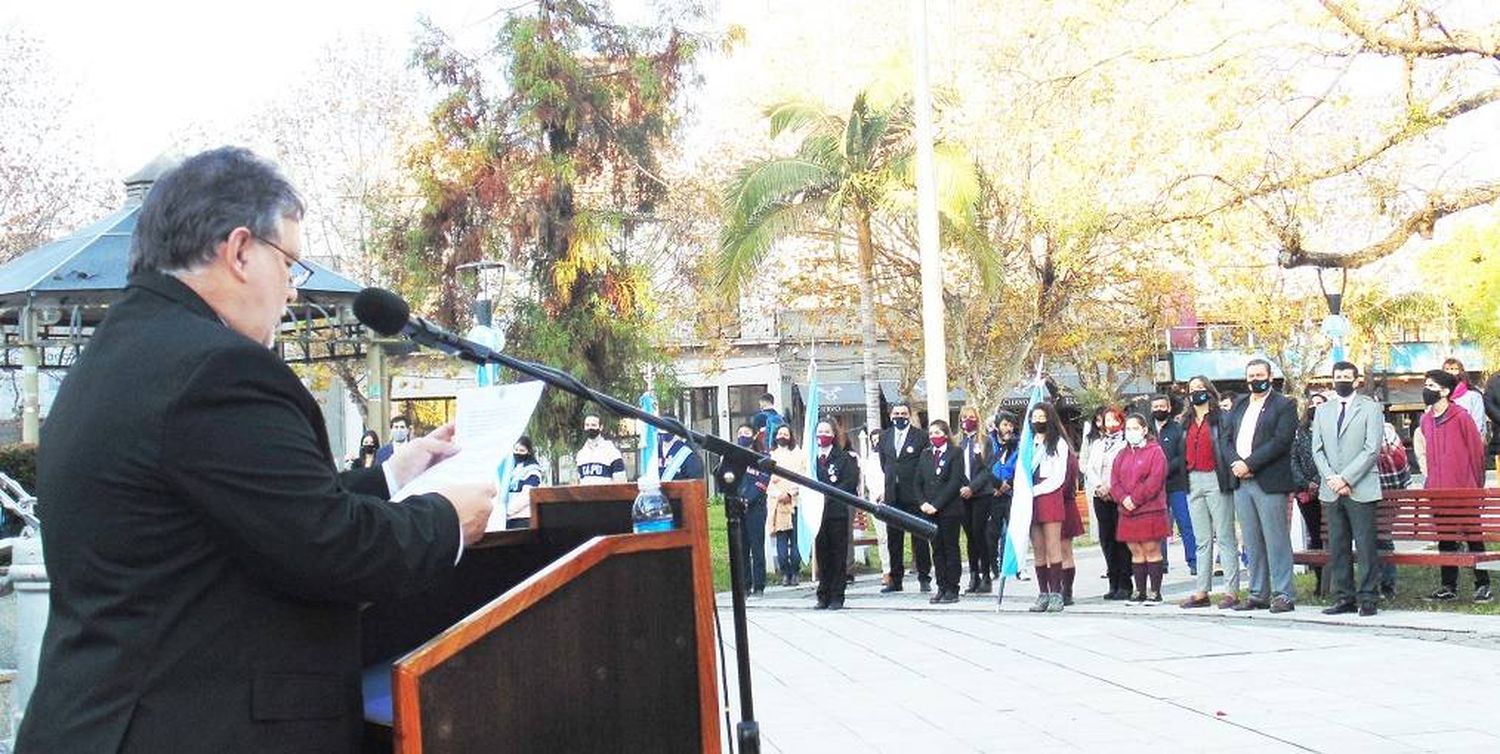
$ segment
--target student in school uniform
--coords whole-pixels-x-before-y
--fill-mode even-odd
[[[980,431],[978,410],[971,406],[964,406],[960,412],[960,432],[954,439],[959,455],[957,470],[961,479],[959,491],[963,510],[961,522],[966,544],[970,577],[966,592],[971,593],[989,593],[992,589],[991,569],[995,561],[994,542],[985,535],[994,502],[995,485],[991,467],[994,461],[994,451],[987,433]]]
[[[919,510],[938,525],[937,535],[932,544],[938,591],[929,601],[934,604],[951,604],[959,601],[958,587],[960,578],[959,535],[963,521],[963,508],[959,491],[963,483],[961,450],[954,448],[950,441],[948,424],[940,419],[930,424],[928,433],[929,451],[925,452],[918,466],[918,478]]]
[[[840,609],[844,606],[847,574],[847,552],[850,522],[850,508],[839,501],[829,500],[824,503],[822,519],[815,540],[815,563],[818,573],[817,599],[815,609]],[[859,468],[857,460],[848,450],[849,444],[847,436],[835,417],[818,422],[815,432],[817,447],[814,475],[817,480],[854,494],[859,490]]]
[[[1035,407],[1028,418],[1034,435],[1034,447],[1031,469],[1017,468],[1016,474],[1032,474],[1033,508],[1031,534],[1038,580],[1039,596],[1036,604],[1028,609],[1032,612],[1061,612],[1064,607],[1064,529],[1069,517],[1067,511],[1071,507],[1076,511],[1073,501],[1073,492],[1068,483],[1073,453],[1062,422],[1054,405],[1044,401]]]
[[[1166,537],[1168,528],[1166,480],[1168,472],[1168,461],[1161,447],[1149,433],[1150,422],[1142,415],[1133,413],[1127,416],[1125,424],[1125,445],[1116,456],[1110,476],[1111,496],[1120,508],[1115,537],[1130,549],[1135,589],[1129,600],[1135,604],[1157,604],[1162,601],[1161,588],[1163,569],[1161,541]]]

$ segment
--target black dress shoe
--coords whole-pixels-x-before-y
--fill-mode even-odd
[[[993,583],[991,577],[985,574],[981,579],[979,587],[979,593],[990,593],[993,589]]]
[[[1356,603],[1352,600],[1339,600],[1332,605],[1322,610],[1322,614],[1327,615],[1334,615],[1354,613],[1358,610]]]
[[[818,600],[814,607],[815,610],[824,610],[829,608],[829,602],[822,600]]]
[[[881,588],[880,593],[886,593],[899,592],[903,591],[903,586],[898,583],[893,583]]]
[[[836,600],[829,603],[827,607],[828,610],[840,610],[844,608],[844,600]]]
[[[943,599],[946,592],[940,591],[929,598],[929,604],[939,604]]]
[[[979,579],[977,575],[971,575],[969,582],[965,591],[972,594],[978,592],[979,588]]]
[[[920,592],[925,593],[931,592],[931,579],[919,579],[920,587]]]
[[[1377,608],[1375,602],[1364,602],[1359,605],[1358,610],[1358,615],[1362,617],[1369,617],[1377,614]]]
[[[939,604],[952,604],[960,602],[960,597],[957,591],[950,591],[940,597]]]

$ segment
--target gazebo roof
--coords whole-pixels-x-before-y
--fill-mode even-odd
[[[31,250],[0,267],[0,307],[18,307],[31,300],[42,299],[60,305],[101,303],[113,300],[125,287],[131,238],[142,206],[128,205],[66,237]],[[315,262],[304,260],[315,271],[310,280],[299,289],[299,295],[313,297],[326,302],[358,293],[363,287]]]

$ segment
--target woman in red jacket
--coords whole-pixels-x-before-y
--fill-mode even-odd
[[[1130,598],[1131,603],[1160,604],[1163,567],[1160,543],[1168,534],[1166,512],[1166,491],[1167,461],[1163,450],[1148,433],[1149,423],[1142,415],[1133,413],[1126,418],[1124,433],[1126,444],[1115,457],[1110,478],[1111,496],[1120,507],[1116,533],[1117,540],[1126,544],[1130,552],[1135,589]]]

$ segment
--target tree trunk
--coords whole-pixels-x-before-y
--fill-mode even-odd
[[[877,326],[875,310],[874,273],[874,252],[869,213],[860,207],[856,212],[856,224],[858,243],[858,285],[861,338],[863,350],[863,373],[867,429],[873,433],[881,427],[879,381],[877,355]],[[947,417],[929,417],[929,421],[933,419]]]

